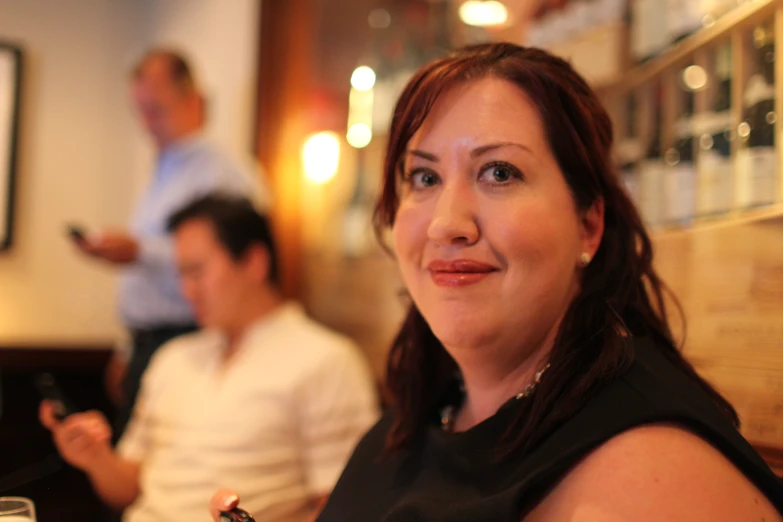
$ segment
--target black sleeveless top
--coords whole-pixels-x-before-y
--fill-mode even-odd
[[[523,458],[497,459],[497,445],[514,415],[514,407],[502,408],[497,414],[471,429],[457,434],[446,433],[435,423],[407,450],[393,457],[383,458],[385,437],[392,424],[391,414],[385,415],[358,445],[318,522],[437,522],[519,521],[580,459],[613,436],[640,425],[663,422],[677,424],[699,435],[722,453],[783,513],[783,485],[700,386],[689,379],[646,340],[633,340],[634,361],[629,371],[606,385],[572,418],[555,429]]]

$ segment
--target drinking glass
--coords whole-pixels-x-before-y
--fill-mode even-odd
[[[0,522],[36,522],[35,511],[33,502],[27,498],[19,497],[0,497]]]

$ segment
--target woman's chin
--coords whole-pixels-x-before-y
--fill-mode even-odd
[[[431,324],[431,328],[434,334],[449,352],[478,349],[488,344],[495,335],[485,322],[472,320],[456,321],[446,319],[435,324]]]

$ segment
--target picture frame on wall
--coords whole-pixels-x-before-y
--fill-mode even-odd
[[[22,50],[16,46],[0,42],[0,251],[8,249],[12,245],[13,234],[14,194],[18,139],[20,92],[21,88],[22,60]]]

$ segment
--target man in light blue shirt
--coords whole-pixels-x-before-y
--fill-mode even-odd
[[[133,71],[131,82],[132,97],[142,122],[158,150],[157,164],[152,180],[139,202],[127,231],[105,231],[89,234],[75,242],[83,252],[121,267],[119,308],[133,345],[126,359],[118,352],[107,369],[107,384],[111,393],[119,399],[118,419],[115,428],[115,438],[119,438],[131,413],[143,372],[156,349],[171,338],[196,328],[192,310],[181,294],[171,238],[165,228],[169,217],[187,204],[207,194],[216,193],[246,197],[264,205],[266,193],[249,169],[244,169],[201,135],[204,122],[204,101],[186,60],[175,52],[157,49],[148,52]]]

